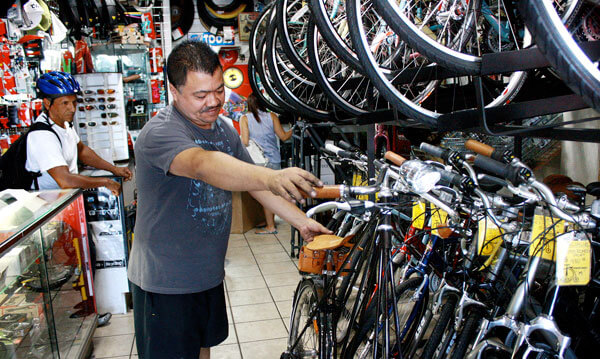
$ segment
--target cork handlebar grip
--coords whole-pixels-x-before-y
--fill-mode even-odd
[[[311,197],[303,191],[301,191],[302,196],[306,198],[332,199],[341,197],[342,187],[341,185],[326,185],[322,187],[314,187],[313,189],[316,193],[316,197]]]
[[[384,156],[384,158],[388,160],[398,166],[401,166],[406,160],[405,158],[393,152],[389,151],[387,151]]]
[[[492,153],[496,150],[494,148],[488,145],[475,140],[470,139],[465,142],[465,147],[470,150],[484,156],[491,157]]]

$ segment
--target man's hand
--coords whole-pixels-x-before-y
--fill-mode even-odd
[[[118,182],[108,179],[105,185],[115,196],[118,196],[120,194],[121,190],[121,186]]]
[[[312,186],[321,187],[324,185],[320,180],[310,173],[299,168],[293,167],[275,171],[269,180],[268,187],[273,194],[278,195],[291,202],[300,202],[304,204],[304,199],[299,190],[301,190],[312,196],[316,195],[313,190]]]
[[[312,219],[306,218],[306,222],[302,225],[297,228],[299,231],[303,239],[307,242],[311,242],[315,236],[322,234],[332,234],[333,232],[328,229]]]
[[[116,167],[111,171],[115,176],[123,177],[124,179],[124,181],[128,181],[132,179],[132,172],[126,167],[118,167],[114,166]]]

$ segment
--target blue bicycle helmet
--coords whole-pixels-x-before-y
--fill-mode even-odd
[[[38,92],[38,96],[42,98],[56,98],[69,95],[78,95],[81,91],[79,84],[70,74],[63,72],[54,71],[45,73],[37,79],[36,87]]]

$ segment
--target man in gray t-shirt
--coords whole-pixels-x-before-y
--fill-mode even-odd
[[[321,186],[320,181],[309,173],[297,168],[276,171],[253,165],[235,130],[217,118],[224,100],[224,87],[222,71],[217,55],[206,44],[198,42],[183,42],[172,51],[167,62],[167,72],[173,104],[163,110],[145,125],[136,142],[135,148],[138,196],[138,207],[134,241],[130,256],[128,275],[132,285],[137,349],[140,358],[210,358],[209,348],[218,344],[226,338],[228,328],[223,289],[224,263],[231,223],[231,191],[247,191],[262,204],[292,224],[306,240],[312,240],[314,235],[330,231],[307,217],[291,202],[302,199],[299,189],[312,194],[312,186]]]

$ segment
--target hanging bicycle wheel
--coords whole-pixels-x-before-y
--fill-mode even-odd
[[[305,1],[295,0],[279,0],[276,7],[278,36],[282,48],[290,62],[301,75],[313,81],[314,79],[309,63],[307,47],[307,27],[310,16],[310,10],[308,5]]]
[[[351,0],[347,3],[348,21],[355,48],[368,76],[381,93],[391,104],[408,117],[415,119],[429,126],[436,126],[438,117],[442,114],[475,107],[477,102],[472,76],[461,76],[437,80],[436,69],[432,63],[418,51],[403,43],[402,47],[403,51],[402,57],[393,61],[377,56],[374,51],[387,53],[380,48],[385,47],[398,48],[398,45],[392,45],[397,35],[379,15],[374,6],[374,1]],[[521,87],[526,75],[523,71],[515,74],[486,76],[482,77],[484,103],[488,107],[504,104],[511,100]],[[389,74],[384,69],[391,71]]]
[[[274,86],[285,100],[301,114],[311,119],[329,119],[334,105],[316,83],[311,81],[304,77],[297,71],[286,56],[280,45],[276,23],[271,23],[269,26],[266,39],[267,46],[264,52],[264,56],[266,57],[268,70],[273,77],[272,80]]]
[[[362,66],[354,50],[350,36],[346,16],[345,1],[343,0],[333,2],[324,0],[311,0],[310,3],[312,18],[313,18],[322,37],[327,44],[334,52],[338,56],[345,62],[351,66],[356,70],[360,71],[364,71]]]
[[[582,39],[589,40],[596,40],[600,37],[595,38],[600,32],[597,25],[600,18],[600,10],[595,6],[586,6],[583,10],[587,13],[578,15],[584,19],[581,25],[584,29],[578,34],[584,38],[574,38],[566,27],[562,21],[553,2],[549,0],[519,1],[519,9],[534,37],[540,49],[554,69],[558,72],[563,81],[577,94],[581,96],[585,102],[596,110],[600,110],[600,71],[598,67],[598,63],[588,57],[582,50],[577,41]]]
[[[260,40],[258,47],[259,50],[257,54],[259,62],[256,62],[254,68],[258,76],[258,80],[265,91],[264,92],[277,106],[289,112],[294,112],[297,110],[289,104],[282,96],[279,90],[276,89],[273,85],[273,77],[269,70],[265,54],[267,44],[266,37]]]
[[[432,61],[436,62],[445,67],[454,71],[475,74],[479,73],[481,66],[481,57],[461,51],[467,44],[475,32],[475,28],[480,0],[464,1],[459,0],[441,1],[415,1],[375,0],[375,5],[379,13],[396,33],[400,35],[410,46],[416,49]]]
[[[258,98],[262,105],[272,111],[280,114],[286,111],[282,107],[278,105],[276,101],[271,98],[264,86],[256,69],[255,63],[251,58],[248,63],[248,68],[249,82],[253,92]]]
[[[385,101],[381,102],[379,94],[368,78],[356,71],[338,58],[335,54],[323,40],[312,18],[308,26],[308,50],[310,62],[316,80],[320,87],[339,108],[353,115],[360,115],[387,105]]]
[[[273,20],[274,16],[274,8],[272,5],[268,5],[264,10],[259,17],[255,22],[249,36],[249,49],[250,57],[255,63],[259,62],[257,54],[258,52],[258,45],[260,41],[265,35],[268,25]]]
[[[428,97],[437,86],[437,82],[426,81],[418,83],[411,83],[410,79],[405,80],[396,80],[411,67],[416,68],[429,64],[426,58],[415,55],[385,23],[374,9],[372,1],[351,0],[346,2],[347,16],[352,42],[367,75],[387,101],[410,119],[414,119],[428,126],[436,126],[440,114],[429,110],[419,105],[421,98]],[[404,83],[396,86],[393,81]],[[418,99],[414,103],[413,99]]]

